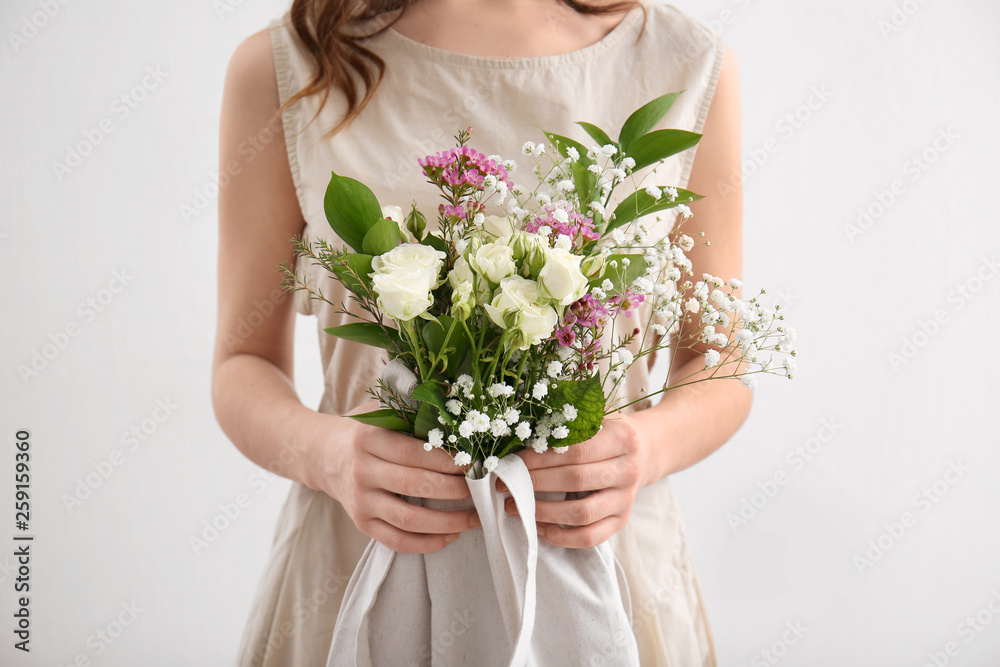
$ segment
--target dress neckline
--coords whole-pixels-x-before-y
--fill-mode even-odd
[[[378,37],[383,37],[403,50],[438,63],[477,68],[504,69],[548,69],[568,65],[584,63],[606,52],[627,37],[638,32],[637,28],[643,24],[644,7],[640,5],[631,9],[603,38],[591,44],[565,53],[537,56],[515,57],[503,57],[481,56],[457,52],[425,44],[404,35],[393,28],[391,24],[379,33]]]

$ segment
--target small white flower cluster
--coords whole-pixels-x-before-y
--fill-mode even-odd
[[[564,439],[569,435],[570,431],[566,424],[575,420],[578,415],[577,409],[569,403],[563,405],[561,411],[553,411],[543,416],[534,429],[533,433],[526,428],[522,431],[524,437],[519,433],[517,434],[525,444],[536,452],[541,453],[550,448],[550,439],[556,441]],[[555,445],[551,447],[560,453],[566,451],[565,447]]]

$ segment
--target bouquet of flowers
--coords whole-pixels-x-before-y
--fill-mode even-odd
[[[522,152],[533,160],[537,186],[529,190],[511,180],[517,163],[478,152],[469,146],[471,130],[458,133],[456,147],[420,160],[424,175],[442,194],[435,230],[429,231],[426,217],[414,205],[405,217],[398,206],[381,207],[371,189],[348,177],[332,174],[324,205],[331,227],[353,251],[335,249],[325,242],[296,244],[297,254],[318,263],[345,286],[368,318],[326,330],[329,334],[388,350],[391,379],[372,389],[385,408],[351,417],[360,421],[413,434],[431,447],[445,448],[472,477],[491,471],[502,457],[525,447],[560,452],[595,435],[604,417],[636,401],[686,384],[686,378],[639,397],[619,397],[620,386],[631,364],[662,349],[707,344],[706,366],[714,368],[710,378],[738,377],[752,389],[760,372],[792,376],[794,330],[781,325],[782,316],[760,304],[759,296],[745,301],[736,296],[741,282],[708,275],[695,278],[685,253],[696,243],[678,227],[655,239],[641,218],[673,208],[685,220],[693,215],[687,205],[702,196],[679,188],[644,185],[634,174],[696,144],[701,135],[681,130],[650,130],[663,119],[679,92],[653,100],[628,117],[616,142],[594,124],[579,123],[597,144],[588,149],[573,139],[546,132],[550,144],[526,142]],[[605,341],[605,330],[643,303],[650,321],[625,337]],[[704,325],[685,340],[678,338],[684,316],[698,316]],[[314,298],[326,300],[321,291],[303,283],[287,265],[288,288],[308,290]],[[609,211],[617,190],[626,183],[632,190]],[[787,353],[780,364],[773,353]],[[348,312],[345,304],[333,304],[341,312]]]
[[[345,287],[358,308],[328,301],[318,286],[306,284],[286,265],[286,288],[304,290],[343,313],[364,313],[355,322],[325,330],[332,335],[384,349],[389,361],[373,393],[382,408],[352,418],[414,435],[427,449],[444,448],[466,472],[485,535],[454,543],[442,555],[463,544],[492,569],[494,584],[505,578],[496,572],[497,561],[524,559],[524,553],[502,552],[520,544],[528,555],[527,567],[511,566],[518,586],[514,608],[501,613],[511,665],[527,654],[534,625],[534,568],[550,567],[557,579],[568,570],[538,558],[531,481],[515,453],[523,448],[560,452],[597,434],[605,417],[636,402],[689,383],[721,378],[738,378],[751,389],[762,372],[792,377],[794,331],[783,325],[781,314],[762,305],[759,297],[740,299],[741,282],[706,274],[696,277],[686,254],[697,242],[680,228],[692,214],[688,205],[702,196],[683,189],[646,183],[651,167],[697,144],[700,134],[671,129],[655,129],[680,93],[672,93],[649,102],[629,116],[615,140],[594,124],[578,123],[595,143],[588,147],[568,137],[546,132],[547,143],[525,142],[522,152],[532,163],[531,188],[514,180],[518,164],[471,148],[471,129],[457,133],[456,146],[420,160],[421,171],[442,196],[433,229],[415,203],[405,215],[399,206],[381,206],[369,187],[334,172],[324,200],[330,226],[348,248],[296,240],[296,255],[318,264]],[[360,630],[389,594],[391,554],[366,553],[344,598],[329,664],[363,664],[371,647]],[[637,396],[621,394],[630,365],[663,349],[692,348],[704,348],[705,367],[711,369]],[[483,483],[493,473],[505,481],[518,505],[525,534],[516,529]],[[622,595],[612,570],[603,582],[579,580],[591,596],[599,590],[614,602]],[[605,637],[628,626],[624,612],[590,633]],[[642,313],[643,323],[621,334],[615,321]],[[657,235],[659,216],[673,213],[679,222]],[[571,652],[580,642],[580,633],[559,649]],[[497,588],[498,600],[511,596]]]

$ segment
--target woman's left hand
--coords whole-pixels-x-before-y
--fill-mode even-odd
[[[539,535],[555,546],[574,548],[588,548],[604,542],[624,527],[629,517],[636,493],[643,484],[648,465],[643,439],[629,415],[618,415],[604,421],[602,429],[590,440],[570,446],[567,452],[560,454],[550,451],[540,454],[528,449],[518,452],[529,470],[535,492],[592,492],[581,499],[557,501],[536,501],[536,519]],[[516,515],[517,510],[512,498],[507,498],[505,508],[508,513]]]

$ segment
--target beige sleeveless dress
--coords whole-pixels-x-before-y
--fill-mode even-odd
[[[315,95],[295,104],[284,116],[288,157],[309,240],[321,237],[338,244],[324,217],[323,198],[332,171],[358,179],[371,187],[382,204],[406,207],[414,200],[430,219],[435,217],[439,195],[418,173],[417,158],[453,146],[451,137],[460,129],[474,126],[473,147],[529,164],[519,153],[524,140],[545,140],[538,127],[591,143],[574,121],[589,120],[615,135],[628,113],[658,95],[685,90],[661,126],[701,131],[721,69],[723,46],[718,36],[674,6],[650,3],[645,14],[636,8],[602,41],[568,54],[514,59],[475,57],[433,48],[407,38],[391,29],[370,40],[370,45],[388,64],[385,79],[371,102],[349,128],[329,140],[321,137],[342,114],[343,101],[333,94],[315,122],[308,124],[320,101]],[[295,483],[281,511],[268,564],[258,588],[239,651],[239,666],[302,667],[324,665],[344,588],[369,539],[360,533],[337,500]],[[629,583],[637,639],[643,666],[704,667],[716,664],[708,621],[687,544],[681,511],[667,478],[639,491],[628,525],[611,539]],[[330,337],[321,330],[348,321],[327,306],[298,292],[295,303],[299,313],[316,316],[326,385],[319,411],[346,415],[362,402],[386,360],[377,350]],[[284,14],[269,24],[281,102],[305,85],[313,69],[310,58]],[[654,180],[663,185],[686,186],[695,154],[690,150],[660,166]],[[319,270],[302,262],[298,270],[311,285],[320,287],[336,303],[346,296]],[[625,394],[638,395],[648,380],[648,367],[636,363],[627,379]],[[527,184],[528,168],[513,177]],[[620,322],[629,331],[639,320]],[[630,409],[648,407],[648,399]]]

